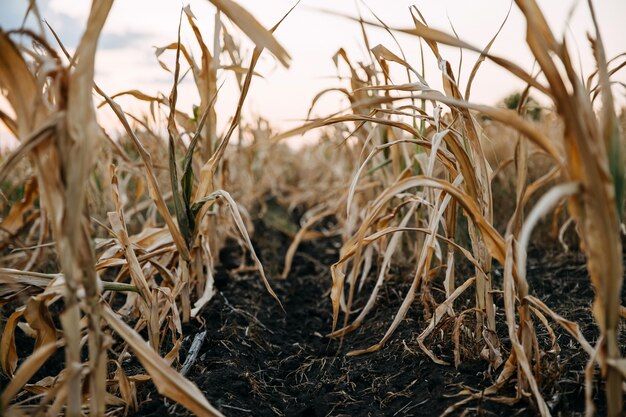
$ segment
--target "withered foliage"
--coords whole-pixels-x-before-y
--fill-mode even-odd
[[[587,378],[587,414],[593,415],[591,372],[598,365],[605,380],[608,415],[621,416],[626,367],[618,342],[623,271],[621,238],[624,177],[620,130],[611,90],[612,76],[624,66],[624,54],[608,61],[591,1],[588,6],[596,31],[588,37],[598,69],[586,79],[576,71],[567,42],[554,36],[535,0],[515,1],[527,24],[527,43],[540,69],[535,75],[490,51],[497,35],[483,49],[429,26],[417,8],[411,8],[412,28],[390,28],[380,21],[358,20],[371,61],[357,63],[341,48],[333,58],[339,71],[348,71],[348,85],[319,92],[311,106],[327,93],[340,93],[350,101],[346,110],[278,134],[265,121],[246,122],[241,114],[260,56],[266,48],[282,65],[289,66],[290,56],[272,34],[282,19],[269,31],[233,0],[215,0],[214,41],[210,48],[189,5],[181,11],[178,40],[155,50],[158,63],[173,77],[170,95],[149,96],[138,89],[109,94],[94,83],[94,66],[98,39],[113,0],[94,0],[79,46],[71,55],[51,28],[54,44],[33,31],[0,29],[0,88],[11,110],[0,112],[0,119],[20,142],[0,165],[3,197],[17,190],[18,200],[5,208],[1,224],[0,304],[12,307],[0,340],[0,365],[10,381],[0,398],[3,415],[83,415],[126,414],[137,410],[137,385],[152,380],[159,392],[198,415],[220,415],[195,385],[176,371],[185,323],[199,316],[215,294],[214,276],[219,252],[229,239],[239,242],[253,264],[240,266],[257,272],[267,291],[279,302],[251,242],[253,206],[269,225],[292,237],[280,278],[287,278],[300,242],[336,233],[344,237],[338,261],[330,268],[333,326],[327,337],[341,340],[368,320],[394,263],[413,265],[412,283],[388,330],[379,342],[348,354],[361,355],[382,349],[417,301],[423,305],[426,317],[416,342],[434,362],[445,363],[429,346],[432,335],[445,322],[454,321],[454,365],[461,363],[460,334],[469,335],[475,351],[500,373],[485,392],[462,391],[463,399],[445,412],[451,413],[478,395],[510,404],[530,395],[542,416],[551,415],[539,385],[541,353],[535,326],[544,326],[558,348],[548,317],[569,332],[589,355]],[[526,249],[539,218],[553,212],[564,214],[563,230],[574,222],[596,296],[593,311],[601,336],[594,344],[586,340],[575,323],[557,314],[529,292],[526,276]],[[526,83],[515,110],[472,103],[470,95],[476,72],[488,60]],[[443,91],[430,86],[422,68],[382,45],[370,46],[367,26],[412,35],[423,51],[436,57]],[[508,165],[514,165],[514,207],[504,230],[495,226],[499,214],[492,183]],[[224,133],[217,130],[218,79],[232,71],[241,96]],[[444,44],[478,54],[464,89],[442,52]],[[177,108],[179,81],[187,71],[192,75],[200,101],[192,115]],[[550,98],[554,109],[551,121],[537,121],[526,115],[531,90]],[[101,107],[114,111],[124,135],[114,139],[95,119]],[[150,114],[143,119],[126,113],[115,100],[124,95],[149,104]],[[295,151],[282,141],[314,129],[322,133],[318,144]],[[502,293],[508,336],[506,348],[497,333],[495,292]],[[32,380],[48,360],[62,351],[65,366],[58,375]],[[500,160],[493,159],[489,136],[506,135],[514,150]],[[231,34],[236,28],[256,46],[247,58]],[[20,351],[15,341],[17,328],[35,340],[32,352]],[[476,297],[472,309],[457,312],[455,302],[469,290]],[[124,365],[133,353],[147,373],[128,375]],[[307,209],[299,225],[293,222],[283,207]],[[195,45],[181,44],[180,26],[192,29]],[[517,396],[503,397],[500,389],[515,380]],[[462,257],[471,267],[471,274],[461,277],[456,266]],[[537,154],[544,162],[540,176],[532,169]],[[336,225],[332,230],[315,228],[331,217]],[[496,262],[504,268],[501,283],[493,272]],[[164,55],[175,56],[172,70],[163,61]],[[443,289],[444,298],[432,295],[435,285]],[[229,145],[236,131],[239,144]],[[30,10],[38,15],[35,1]]]

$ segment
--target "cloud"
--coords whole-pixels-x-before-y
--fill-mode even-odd
[[[121,34],[115,33],[102,33],[99,44],[99,48],[104,49],[115,49],[124,48],[132,45],[142,40],[149,38],[149,35],[145,33],[129,31]]]
[[[66,46],[71,49],[75,48],[79,40],[83,30],[83,22],[77,18],[52,10],[47,3],[38,4],[41,18],[51,26]],[[24,1],[9,1],[3,4],[0,16],[0,27],[6,30],[19,29],[24,22],[24,28],[39,32],[40,25],[35,14],[30,12],[25,22],[23,21],[27,10],[28,2]],[[46,27],[44,35],[50,39],[50,34]]]
[[[46,1],[38,4],[41,16],[53,29],[66,47],[73,49],[77,46],[85,27],[86,16],[51,7]],[[130,30],[119,33],[109,32],[105,27],[99,42],[99,49],[121,49],[131,46],[137,42],[147,38],[150,34]],[[19,1],[11,0],[2,5],[2,13],[0,13],[0,28],[6,30],[21,28],[28,5],[26,1]],[[34,14],[30,13],[23,27],[39,32],[39,25]],[[50,35],[49,31],[46,36]]]
[[[47,9],[44,15],[44,10],[41,12],[43,16],[50,16],[46,18],[50,25],[57,33],[66,46],[73,48],[77,46],[84,30],[86,18],[72,16],[63,12]],[[136,42],[144,39],[149,35],[135,31],[127,31],[119,33],[109,32],[105,26],[100,38],[98,46],[99,50],[120,49],[131,46]]]

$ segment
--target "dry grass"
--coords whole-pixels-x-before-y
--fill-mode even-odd
[[[333,324],[329,337],[343,339],[368,320],[393,263],[413,264],[412,283],[389,329],[378,343],[348,354],[359,355],[382,349],[416,301],[423,305],[427,320],[416,341],[434,362],[445,363],[429,347],[429,338],[446,319],[474,315],[474,320],[459,320],[455,326],[455,365],[462,361],[461,350],[472,350],[500,372],[493,385],[479,395],[511,403],[531,395],[541,415],[551,415],[537,383],[541,353],[535,330],[551,317],[575,337],[588,354],[587,411],[592,416],[591,379],[593,367],[599,366],[607,382],[608,415],[621,416],[625,363],[617,343],[623,270],[621,240],[623,177],[622,138],[610,88],[611,76],[620,68],[619,59],[607,61],[598,29],[590,40],[598,70],[583,82],[573,67],[566,43],[554,37],[535,1],[516,1],[528,24],[527,41],[546,81],[489,52],[493,40],[483,50],[429,26],[416,7],[411,9],[414,27],[402,29],[358,19],[367,46],[367,25],[416,36],[439,61],[444,91],[432,89],[421,71],[383,45],[370,47],[370,63],[355,64],[342,48],[334,58],[337,65],[348,69],[349,85],[339,89],[352,103],[347,111],[277,134],[266,121],[244,121],[242,110],[259,57],[266,48],[285,66],[291,58],[272,35],[275,28],[267,30],[232,0],[209,0],[216,6],[215,35],[225,41],[208,48],[189,6],[181,11],[181,23],[191,26],[202,57],[193,57],[179,39],[156,52],[176,55],[170,96],[151,97],[136,90],[109,95],[93,83],[96,43],[112,1],[95,0],[77,52],[71,57],[57,37],[57,48],[30,31],[0,31],[0,85],[14,115],[0,113],[3,122],[21,142],[18,148],[4,158],[0,170],[3,197],[0,284],[0,303],[11,308],[0,340],[0,365],[10,380],[0,399],[3,414],[83,415],[125,414],[138,410],[136,384],[152,379],[159,392],[199,415],[221,415],[175,367],[183,337],[183,324],[198,316],[215,294],[214,276],[219,252],[229,238],[241,243],[254,265],[267,290],[279,304],[250,239],[253,228],[252,210],[293,239],[280,277],[287,277],[300,242],[339,233],[344,239],[338,261],[331,267]],[[576,324],[557,315],[540,300],[530,295],[526,277],[526,250],[533,229],[542,216],[556,211],[575,222],[596,296],[594,313],[601,335],[595,345],[584,339]],[[468,102],[475,72],[488,59],[528,84],[516,111]],[[226,132],[216,131],[217,80],[221,71],[236,70],[241,95]],[[464,89],[455,79],[455,71],[442,54],[440,44],[459,47],[479,54]],[[165,142],[154,123],[127,115],[114,100],[122,94],[149,102],[168,129]],[[196,115],[188,115],[176,108],[180,73],[190,69],[201,99]],[[96,121],[93,94],[117,115],[125,136],[113,140]],[[532,91],[540,91],[552,99],[555,110],[537,123],[526,116],[526,99]],[[251,57],[243,58],[221,21],[227,18],[256,45]],[[281,141],[312,129],[321,131],[319,143],[295,152]],[[33,382],[33,375],[60,349],[66,365],[58,375]],[[504,349],[496,331],[495,291],[502,291],[509,344]],[[130,378],[122,366],[131,350],[148,373]],[[18,351],[15,332],[18,326],[36,339],[33,352]],[[455,301],[472,287],[476,298],[473,310],[455,311]],[[473,274],[458,276],[456,266],[461,256],[472,266]],[[516,397],[500,398],[501,388],[516,379]],[[391,81],[391,66],[399,66],[407,75],[403,82]],[[496,262],[505,268],[501,287],[491,274]],[[330,217],[337,226],[322,233],[313,228]],[[447,411],[452,412],[478,395],[465,389],[465,398]],[[288,212],[304,208],[301,225],[290,220]],[[445,301],[437,301],[431,291],[436,284],[445,289]],[[38,46],[29,48],[13,41],[19,33]],[[459,332],[471,336],[472,346],[459,346]],[[239,133],[239,146],[228,146],[235,132]],[[357,295],[370,288],[367,297]]]

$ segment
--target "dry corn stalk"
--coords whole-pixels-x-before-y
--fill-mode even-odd
[[[82,400],[82,369],[80,353],[80,329],[81,309],[87,315],[89,331],[89,362],[90,410],[93,415],[104,415],[106,384],[106,338],[101,328],[99,299],[100,289],[95,264],[88,219],[85,215],[85,181],[91,168],[92,145],[99,135],[91,94],[97,41],[113,1],[104,0],[93,3],[86,30],[76,52],[76,66],[61,67],[57,58],[55,70],[45,75],[50,77],[50,97],[41,96],[40,92],[42,88],[18,50],[5,33],[0,33],[0,82],[7,91],[7,97],[16,114],[19,138],[24,143],[39,139],[40,143],[31,151],[37,168],[40,196],[49,216],[65,280],[64,302],[65,310],[61,317],[64,333],[66,368],[67,404],[66,413],[70,416],[81,416]],[[50,109],[47,99],[52,99],[56,108]],[[43,126],[46,137],[32,136],[41,132]]]
[[[533,327],[522,252],[513,260],[515,243],[528,229],[521,230],[524,209],[531,196],[559,177],[563,183],[554,190],[563,190],[562,198],[569,196],[570,213],[579,225],[592,282],[597,294],[593,312],[603,335],[592,358],[598,361],[608,379],[609,415],[620,415],[622,401],[619,350],[616,342],[622,272],[620,229],[624,176],[609,76],[602,43],[597,26],[595,39],[590,39],[599,68],[584,87],[572,66],[565,42],[557,43],[534,0],[517,0],[517,4],[528,21],[527,41],[547,81],[546,85],[514,63],[488,52],[493,40],[482,50],[446,33],[429,28],[417,10],[412,8],[415,28],[397,30],[424,38],[440,62],[445,94],[434,91],[406,61],[380,45],[371,49],[381,68],[381,77],[370,76],[366,87],[343,51],[338,54],[349,64],[353,91],[342,90],[351,100],[352,115],[341,115],[314,121],[278,136],[276,140],[329,124],[354,122],[363,154],[370,154],[360,165],[348,192],[347,213],[355,218],[347,227],[360,223],[356,233],[350,229],[339,260],[332,268],[333,336],[343,336],[359,326],[370,309],[384,278],[391,254],[396,250],[396,237],[386,241],[385,234],[421,229],[407,226],[416,204],[428,207],[424,221],[430,225],[429,235],[434,236],[433,223],[456,217],[435,213],[440,201],[427,188],[440,189],[453,196],[471,219],[473,256],[479,262],[476,270],[477,308],[486,318],[484,337],[492,356],[497,350],[489,331],[495,329],[488,273],[491,255],[507,268],[505,304],[511,339],[515,348],[497,382],[488,392],[492,395],[517,372],[520,383],[517,399],[528,389],[532,390],[542,415],[549,414],[536,382],[538,368],[532,369],[530,363],[540,359]],[[520,142],[515,159],[517,167],[517,207],[505,239],[491,230],[490,181],[470,110],[478,111],[518,131],[552,159],[553,169],[533,184],[526,186],[526,168],[528,153],[524,142]],[[487,58],[528,84],[523,99],[533,88],[553,98],[558,113],[565,122],[565,158],[546,134],[523,118],[523,107],[517,112],[467,102],[472,80],[479,65]],[[383,267],[372,295],[356,320],[347,326],[359,269],[369,263],[371,242],[381,240]],[[431,238],[421,244],[414,281],[392,326],[379,344],[355,353],[371,352],[379,348],[390,336],[427,277],[431,261],[440,262],[436,244]],[[448,63],[439,55],[437,44],[446,44],[480,53],[463,99]],[[426,177],[413,176],[404,146],[412,141],[422,146],[445,167],[443,182],[432,179],[432,170],[426,169]],[[353,200],[357,183],[368,164],[379,182],[378,195],[357,210]],[[387,61],[402,65],[417,76],[419,82],[391,84]],[[437,111],[438,103],[450,107],[457,118],[453,124],[446,124]],[[433,103],[432,117],[413,105],[399,105],[409,100]],[[447,276],[445,310],[451,308],[454,291],[453,279]],[[400,118],[410,116],[409,109],[413,111],[412,117],[431,128],[418,130]],[[592,103],[599,92],[602,98],[602,112],[596,118]],[[462,191],[450,184],[459,172],[463,175]],[[341,310],[347,316],[342,329],[334,330]],[[444,137],[447,154],[438,150],[440,137]],[[355,19],[361,23],[387,28],[384,24]],[[518,319],[515,315],[516,296],[520,299]],[[588,343],[574,331],[574,336],[586,347]],[[347,284],[350,292],[346,303],[343,290]],[[449,221],[445,223],[449,231],[454,228]],[[393,147],[400,148],[399,152],[389,151]],[[589,5],[595,23],[593,7]],[[423,220],[416,214],[415,221]]]
[[[159,356],[161,330],[165,321],[182,337],[176,295],[182,294],[183,314],[188,317],[190,313],[190,294],[184,291],[189,279],[193,231],[176,222],[168,211],[150,156],[131,128],[121,108],[99,88],[95,89],[113,109],[134,142],[146,169],[148,189],[167,226],[159,231],[136,236],[129,235],[118,174],[113,168],[110,185],[116,210],[108,214],[113,238],[98,242],[98,249],[106,249],[96,264],[89,218],[87,214],[88,180],[93,171],[92,159],[103,132],[96,122],[92,97],[95,55],[97,40],[113,0],[94,0],[86,31],[74,56],[70,56],[53,32],[69,62],[68,66],[45,41],[32,32],[23,32],[43,48],[41,54],[23,51],[0,29],[0,83],[15,114],[15,119],[3,112],[2,119],[21,141],[20,147],[1,165],[0,172],[3,177],[20,158],[30,154],[37,169],[38,187],[29,187],[28,197],[9,220],[16,231],[24,226],[16,222],[20,214],[29,208],[38,188],[43,210],[49,217],[63,273],[39,275],[25,271],[3,270],[0,277],[10,282],[11,288],[5,295],[11,297],[15,288],[30,288],[43,293],[29,300],[27,308],[16,311],[3,335],[1,362],[3,369],[14,378],[3,392],[1,400],[3,412],[19,413],[20,404],[10,405],[15,396],[51,355],[62,346],[65,350],[67,367],[41,401],[40,406],[57,415],[63,408],[68,415],[80,415],[86,399],[92,415],[104,415],[107,405],[135,404],[133,389],[120,367],[117,373],[122,400],[107,392],[106,352],[114,341],[102,331],[103,320],[125,340],[124,350],[130,347],[151,375],[159,391],[200,415],[220,415],[193,385],[169,366],[177,355],[180,338],[165,359]],[[289,57],[273,37],[247,12],[230,0],[214,2],[259,45],[253,59],[253,66],[265,45],[285,64]],[[192,208],[190,203],[193,178],[191,168],[192,146],[185,169],[184,181],[188,208],[192,219],[202,206],[208,207],[219,200],[227,201],[238,229],[251,248],[251,244],[237,205],[227,192],[219,190],[199,197]],[[25,319],[38,337],[33,355],[16,370],[17,356],[13,332],[19,319]],[[103,301],[103,295],[110,299],[112,294],[103,291],[129,291],[124,309],[138,305],[142,318],[132,330]],[[64,299],[65,310],[60,319],[64,329],[63,337],[59,341],[47,308],[62,295]],[[121,266],[120,279],[131,276],[132,285],[119,282],[101,282],[96,271]],[[154,257],[162,256],[170,263],[177,247],[180,258],[180,280]],[[214,167],[219,163],[233,130],[233,125],[211,162]],[[81,340],[86,334],[89,344],[89,363],[81,364]],[[132,162],[118,143],[109,141],[122,163]],[[137,331],[147,325],[152,349],[148,349]],[[173,288],[166,286],[155,289],[154,273],[160,273]],[[238,109],[239,113],[254,71],[250,68]],[[175,88],[170,110],[180,123],[188,120],[175,110]],[[164,101],[135,91],[127,93],[144,100]],[[84,395],[84,377],[89,378],[89,395]],[[178,135],[176,123],[170,117],[173,135]],[[251,250],[264,280],[263,268]],[[143,189],[143,181],[138,181],[138,196]],[[194,262],[201,275],[203,264]],[[204,247],[200,256],[211,255]],[[216,236],[217,230],[209,230],[208,235]],[[155,268],[145,268],[148,261]]]
[[[570,213],[578,224],[581,236],[581,248],[587,256],[587,264],[592,283],[596,291],[594,314],[601,332],[596,358],[607,380],[608,415],[617,416],[622,414],[622,377],[616,364],[621,361],[617,337],[620,306],[619,299],[623,273],[620,227],[622,208],[624,176],[617,120],[613,104],[606,58],[591,2],[589,7],[596,29],[595,38],[590,38],[597,64],[598,85],[585,87],[574,70],[565,41],[558,43],[534,0],[517,0],[517,4],[527,20],[527,41],[548,82],[546,87],[512,63],[501,58],[487,54],[488,58],[520,78],[533,88],[545,93],[553,99],[558,112],[565,122],[565,160],[537,129],[512,113],[439,97],[441,102],[478,110],[514,128],[541,147],[552,157],[564,180],[573,182],[574,193],[569,199]],[[522,297],[520,322],[521,348],[517,353],[530,352],[533,335],[526,330],[531,328],[524,286],[525,277],[518,276],[517,296]],[[442,32],[420,27],[403,31],[437,42],[477,51],[478,49]],[[521,379],[532,383],[532,377],[527,366],[529,358],[523,360],[518,353],[516,361],[524,370]],[[518,188],[518,211],[538,187],[529,188],[527,194]],[[602,95],[602,108],[598,117],[594,112],[593,102],[598,90]],[[548,413],[546,407],[541,407],[543,415]],[[420,96],[432,98],[432,92]],[[511,322],[515,318],[509,314]],[[524,262],[518,257],[517,262]]]

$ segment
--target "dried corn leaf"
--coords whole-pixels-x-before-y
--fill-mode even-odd
[[[26,304],[24,312],[24,317],[30,326],[36,333],[35,349],[48,344],[55,343],[57,339],[55,326],[50,313],[48,310],[46,303],[48,297],[43,296],[31,297]]]
[[[15,397],[22,388],[62,344],[59,342],[53,342],[41,346],[37,349],[22,363],[13,377],[0,396],[0,401],[4,406],[10,404],[11,400]]]
[[[20,308],[13,312],[9,317],[4,325],[4,328],[2,334],[2,338],[0,341],[0,364],[5,374],[11,378],[13,378],[17,365],[18,358],[15,341],[15,332],[19,319],[24,315],[24,308]]]
[[[152,350],[147,347],[145,341],[132,329],[119,318],[110,308],[105,306],[102,312],[103,317],[115,332],[123,338],[133,350],[137,358],[149,373],[159,393],[175,401],[188,409],[196,415],[210,417],[222,415],[219,411],[209,404],[200,390],[191,382],[182,376],[167,364],[165,360]]]
[[[27,219],[27,213],[33,206],[38,196],[38,188],[37,183],[34,177],[30,177],[24,184],[24,195],[21,201],[13,205],[7,217],[0,223],[0,227],[2,230],[14,235],[23,228]]]
[[[271,32],[264,28],[249,12],[232,0],[209,0],[212,4],[224,13],[234,23],[256,44],[259,49],[267,48],[285,67],[289,67],[289,62],[291,58],[285,49],[280,45]]]

